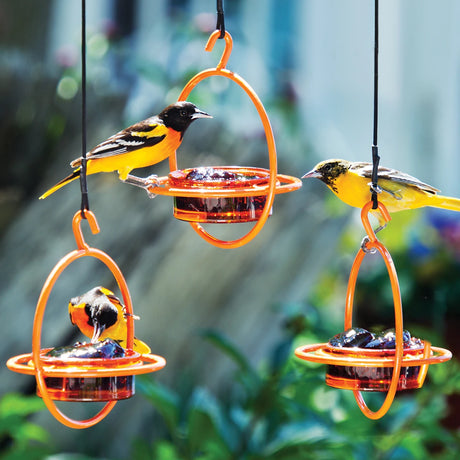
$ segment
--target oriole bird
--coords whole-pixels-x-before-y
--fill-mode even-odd
[[[198,109],[193,103],[182,101],[168,106],[159,114],[137,123],[115,134],[97,146],[87,153],[87,167],[86,171],[88,175],[103,172],[118,171],[120,180],[124,181],[133,169],[150,166],[165,159],[180,146],[186,130],[193,121],[199,118],[213,118],[208,114]],[[70,162],[71,167],[76,169],[72,173],[43,194],[39,199],[44,199],[65,185],[76,179],[80,176],[82,156]]]
[[[101,341],[107,338],[117,341],[122,347],[127,348],[127,313],[125,307],[115,295],[109,290],[103,287],[99,286],[94,288],[82,295],[72,298],[69,303],[69,313],[72,324],[76,325],[85,336],[91,338],[91,342]],[[149,346],[135,337],[133,346],[133,350],[143,354],[150,353]],[[135,320],[140,318],[134,316]]]
[[[460,211],[460,199],[443,196],[438,194],[439,190],[405,173],[385,167],[378,167],[378,185],[379,189],[378,200],[383,203],[390,213],[410,209],[414,209],[428,206],[451,210]],[[301,178],[318,178],[328,186],[342,201],[351,206],[361,208],[372,199],[370,188],[372,177],[373,164],[365,162],[354,162],[338,159],[331,159],[319,163],[309,172]]]

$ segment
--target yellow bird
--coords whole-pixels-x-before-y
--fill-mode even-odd
[[[87,153],[87,167],[86,171],[88,175],[103,172],[118,171],[120,180],[124,181],[133,169],[146,167],[157,163],[169,157],[181,144],[185,131],[193,121],[199,118],[212,118],[210,115],[198,109],[193,103],[182,101],[166,107],[160,114],[137,123],[115,134],[97,146]],[[71,167],[76,168],[72,173],[42,195],[39,199],[44,199],[62,187],[80,176],[82,158],[80,157],[71,162]]]
[[[384,167],[378,167],[378,185],[379,189],[378,200],[386,207],[390,214],[399,211],[424,207],[434,207],[457,211],[460,211],[460,199],[443,196],[438,194],[439,190],[409,175],[396,170]],[[301,178],[318,178],[328,186],[342,201],[351,206],[361,208],[372,199],[370,189],[373,165],[366,162],[354,162],[338,159],[331,159],[319,163],[309,172]]]
[[[123,348],[127,348],[127,313],[125,307],[115,295],[109,290],[100,286],[94,288],[82,295],[72,298],[69,303],[69,313],[72,324],[76,325],[85,336],[91,338],[91,342],[101,341],[107,338],[110,338],[118,342]],[[135,337],[134,341],[133,350],[143,354],[150,353],[149,346]],[[139,319],[135,315],[134,319]]]

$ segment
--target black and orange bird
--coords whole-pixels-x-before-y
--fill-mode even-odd
[[[127,319],[128,314],[124,306],[116,296],[109,290],[103,287],[99,286],[94,288],[82,295],[72,298],[69,303],[69,313],[72,324],[76,325],[85,336],[91,338],[91,342],[102,341],[107,338],[117,341],[123,348],[127,347]],[[150,353],[150,349],[148,345],[136,338],[134,338],[133,350],[143,354]],[[139,319],[135,315],[133,319]]]
[[[425,207],[436,207],[460,212],[460,199],[439,195],[439,190],[405,173],[387,167],[378,167],[378,200],[383,203],[390,213],[410,209]],[[344,202],[353,207],[361,208],[371,200],[370,184],[371,186],[373,165],[366,162],[352,162],[340,159],[333,159],[320,162],[309,172],[301,178],[317,178],[327,185],[332,192]]]
[[[200,118],[213,118],[208,114],[198,109],[193,103],[182,101],[168,106],[159,114],[137,123],[115,134],[97,146],[87,153],[87,174],[117,171],[121,181],[125,181],[129,174],[133,169],[151,166],[167,158],[180,146],[185,132],[193,121]],[[82,157],[73,160],[70,164],[75,171],[43,194],[39,199],[44,199],[65,185],[80,177]]]

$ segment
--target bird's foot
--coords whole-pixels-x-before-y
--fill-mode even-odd
[[[159,187],[160,183],[158,179],[158,176],[154,174],[147,177],[143,178],[129,174],[128,174],[126,178],[123,182],[135,186],[139,187],[145,190],[150,198],[152,199],[156,197],[156,194],[152,193],[150,190],[151,187]]]
[[[150,199],[154,199],[157,195],[151,192],[150,189],[151,186],[155,187],[159,187],[160,186],[160,182],[158,178],[158,175],[154,174],[152,174],[144,179],[147,185],[146,185],[145,189]]]

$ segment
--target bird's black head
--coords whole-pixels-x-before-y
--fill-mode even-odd
[[[350,166],[350,162],[345,160],[334,159],[328,160],[318,163],[310,172],[301,177],[303,178],[310,178],[314,177],[319,179],[336,192],[335,182],[338,177],[343,174],[348,170]]]
[[[118,314],[117,308],[111,303],[107,300],[101,299],[101,302],[97,302],[90,304],[85,304],[85,311],[88,316],[88,324],[92,326],[97,324],[101,330],[106,330],[117,322]]]
[[[196,119],[201,118],[213,118],[208,114],[200,110],[192,103],[185,101],[180,101],[167,107],[157,116],[162,120],[166,127],[173,129],[183,134],[191,123]]]

